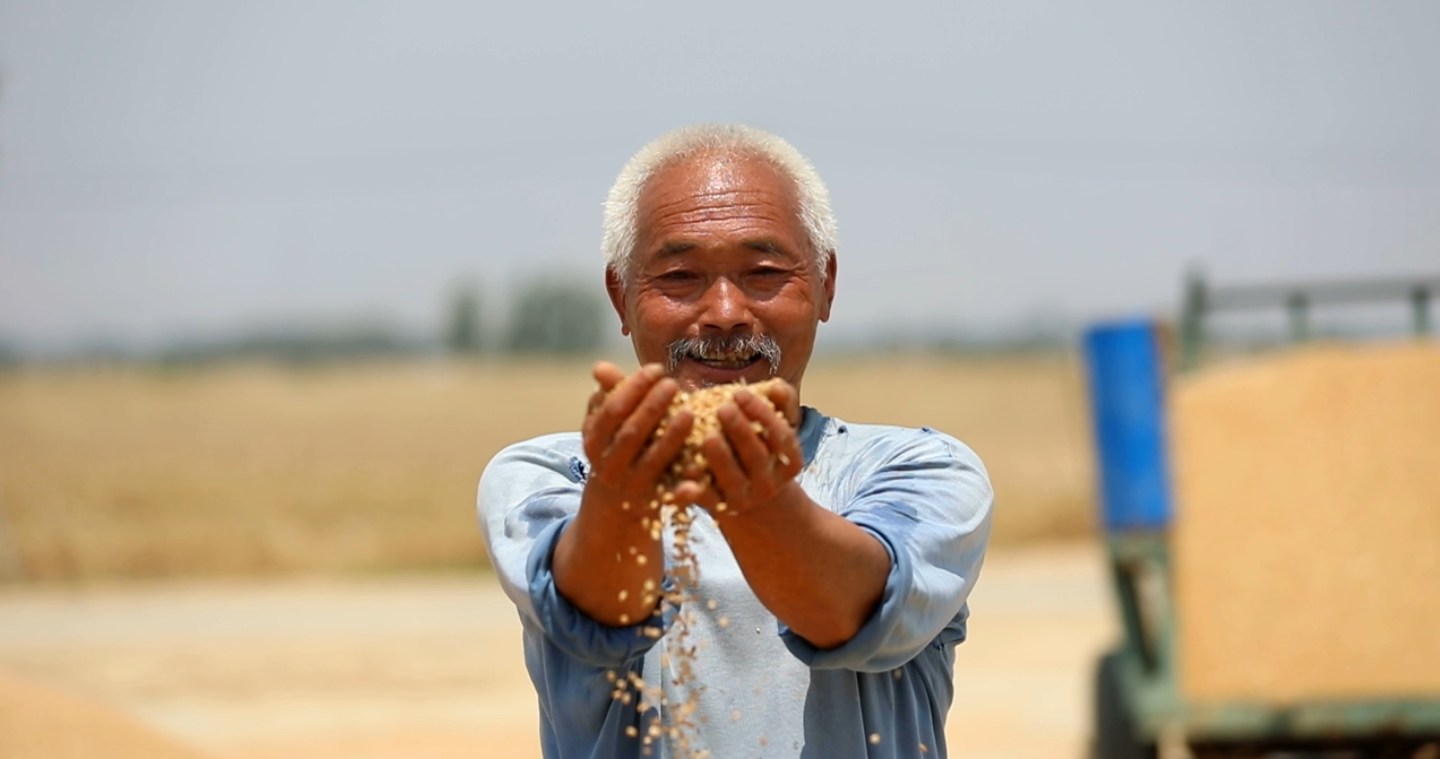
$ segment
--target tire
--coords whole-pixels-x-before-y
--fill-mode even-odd
[[[1093,699],[1094,721],[1091,754],[1092,759],[1157,759],[1156,747],[1139,736],[1124,696],[1119,676],[1120,653],[1113,651],[1101,657],[1095,670]]]

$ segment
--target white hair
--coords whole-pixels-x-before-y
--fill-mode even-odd
[[[799,219],[806,232],[813,256],[823,280],[828,260],[836,248],[836,222],[830,207],[828,190],[812,165],[799,151],[780,137],[752,127],[735,124],[702,124],[680,128],[665,134],[646,145],[625,164],[609,192],[605,203],[602,248],[605,264],[625,282],[631,277],[638,234],[639,197],[650,179],[662,168],[680,159],[703,153],[728,153],[754,157],[766,161],[793,183],[799,206]]]

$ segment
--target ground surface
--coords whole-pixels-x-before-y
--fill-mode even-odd
[[[520,657],[519,628],[512,608],[488,575],[334,582],[220,583],[96,587],[82,590],[19,589],[0,592],[0,673],[103,702],[212,755],[237,759],[401,757],[529,757],[537,755],[534,698]],[[957,699],[948,724],[953,755],[970,758],[1080,757],[1087,736],[1089,667],[1115,630],[1099,550],[1087,546],[1012,549],[991,555],[973,599],[972,636],[957,655]],[[122,746],[108,754],[125,759]]]

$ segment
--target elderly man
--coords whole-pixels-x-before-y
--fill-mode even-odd
[[[798,403],[819,323],[828,320],[836,289],[835,227],[825,187],[809,163],[788,143],[762,131],[740,126],[698,126],[672,132],[647,145],[623,168],[605,204],[605,288],[642,366],[633,375],[601,362],[581,432],[545,436],[508,447],[489,464],[479,484],[479,513],[493,565],[523,624],[526,663],[539,697],[543,749],[546,757],[711,756],[896,757],[945,756],[944,721],[952,699],[953,648],[966,637],[967,597],[980,570],[989,529],[993,493],[976,454],[954,439],[934,430],[850,424]],[[702,443],[710,477],[693,472],[672,491],[695,513],[687,535],[700,581],[686,600],[684,635],[677,633],[676,611],[639,588],[674,587],[675,569],[646,509],[694,423],[687,412],[661,424],[678,391],[773,378],[763,395],[741,390],[718,410],[719,430]],[[650,696],[621,697],[626,684],[643,683]],[[665,725],[694,726],[683,740]]]

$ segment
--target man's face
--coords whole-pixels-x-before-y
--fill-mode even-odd
[[[698,155],[666,166],[653,175],[639,197],[636,247],[630,280],[622,283],[612,271],[607,276],[607,287],[625,333],[630,334],[640,362],[672,365],[671,373],[685,389],[739,381],[756,382],[776,375],[798,387],[813,349],[818,323],[828,320],[835,284],[834,256],[828,261],[828,276],[822,276],[802,224],[792,183],[762,159],[720,153]],[[780,354],[777,366],[758,349],[771,339]],[[671,347],[686,337],[692,339],[672,356]]]

